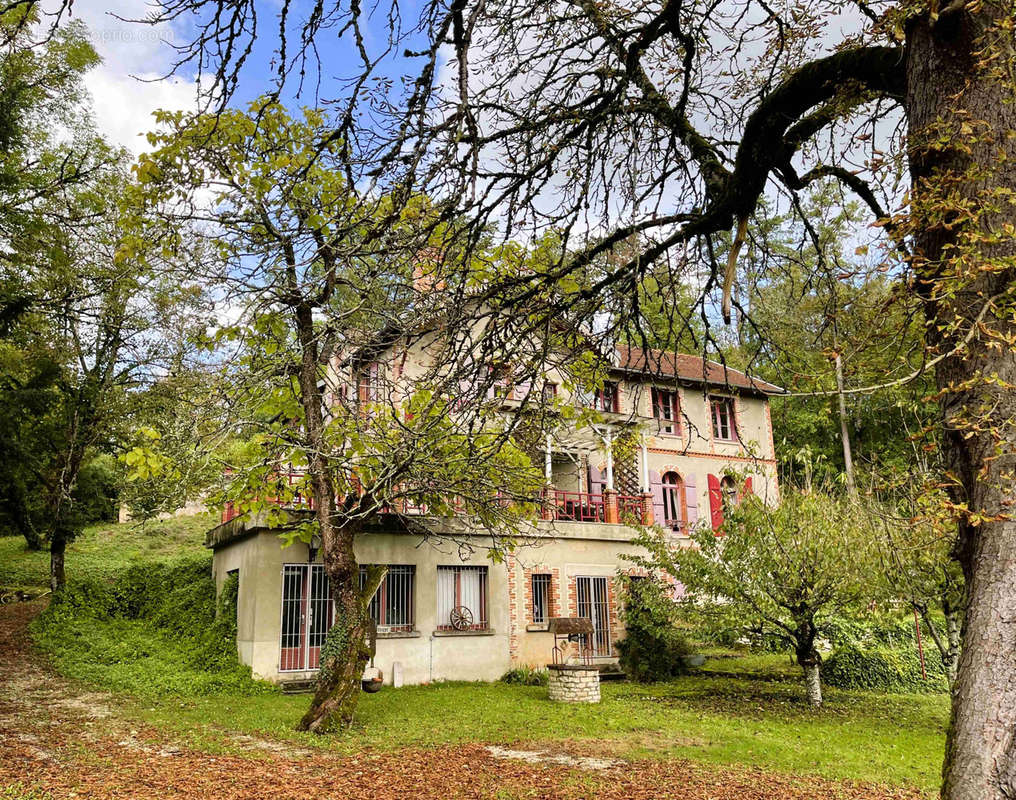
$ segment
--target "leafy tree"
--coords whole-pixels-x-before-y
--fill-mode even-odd
[[[178,113],[161,113],[162,130],[150,137],[157,150],[141,158],[131,199],[136,216],[122,252],[128,257],[143,257],[152,241],[169,251],[186,246],[185,230],[205,243],[188,261],[190,276],[220,286],[223,302],[236,310],[237,322],[219,326],[217,343],[236,342],[226,361],[234,412],[248,425],[257,457],[246,469],[237,469],[228,495],[244,512],[265,514],[287,537],[319,544],[336,609],[336,621],[323,645],[317,691],[300,728],[321,733],[351,723],[366,662],[367,604],[384,574],[375,571],[362,589],[353,544],[358,532],[385,510],[424,505],[437,517],[456,513],[470,520],[469,528],[491,531],[491,556],[501,556],[522,519],[533,516],[542,478],[500,413],[500,402],[465,402],[459,384],[469,378],[479,401],[493,385],[489,359],[466,351],[451,333],[431,338],[436,325],[455,331],[429,296],[440,276],[427,275],[428,254],[440,245],[441,226],[430,224],[427,203],[421,199],[403,209],[386,197],[359,195],[338,166],[343,144],[330,134],[331,123],[320,110],[307,109],[294,118],[272,99],[260,99],[248,109],[190,118]],[[373,347],[417,342],[423,336],[436,364],[417,379],[407,373],[399,383],[376,376],[366,383],[356,377],[358,364],[371,361]],[[315,499],[313,519],[296,521],[267,502],[268,493],[287,502],[299,495]],[[142,448],[135,460],[159,459],[153,448]],[[472,280],[481,280],[490,263],[478,261]]]
[[[1014,672],[1008,620],[996,608],[1016,604],[1016,587],[1006,566],[1016,559],[1016,521],[1012,517],[1016,410],[1011,232],[1016,221],[1012,91],[1016,60],[1011,2],[859,2],[848,0],[780,7],[743,0],[726,5],[704,2],[576,3],[550,7],[527,0],[422,4],[416,24],[403,25],[403,9],[392,3],[387,31],[370,31],[370,11],[358,3],[327,2],[277,9],[276,87],[321,85],[306,78],[326,37],[343,37],[360,57],[336,101],[344,164],[352,178],[425,192],[444,201],[448,215],[469,218],[468,241],[496,225],[507,238],[551,228],[570,232],[558,266],[512,280],[515,297],[532,297],[523,287],[569,282],[579,288],[546,304],[544,316],[552,320],[572,309],[593,328],[610,287],[637,283],[645,269],[669,253],[682,252],[707,272],[700,289],[732,320],[741,253],[760,200],[767,193],[795,207],[799,192],[830,176],[870,208],[890,270],[897,272],[913,310],[924,316],[924,369],[934,371],[941,440],[968,593],[963,649],[944,775],[945,798],[1005,798],[1016,774],[1016,680],[998,680]],[[193,19],[192,38],[179,50],[179,65],[197,63],[210,70],[212,96],[225,103],[265,26],[235,24],[262,8],[253,0],[236,9],[222,0],[168,0],[147,21]],[[585,283],[591,262],[637,233],[646,244],[637,253]],[[403,83],[375,79],[389,68],[412,71]],[[725,263],[716,257],[723,236],[732,241]],[[328,62],[320,66],[329,77],[344,68]]]
[[[953,557],[956,535],[953,519],[942,514],[942,499],[926,489],[929,482],[918,477],[899,485],[879,486],[878,496],[885,498],[881,503],[870,502],[869,510],[880,536],[881,563],[888,594],[918,612],[938,651],[946,674],[951,684],[956,680],[960,653],[965,585],[960,566]]]
[[[691,602],[704,605],[714,624],[786,642],[802,669],[809,703],[822,705],[820,674],[821,656],[816,646],[825,625],[836,617],[860,611],[872,598],[874,584],[871,577],[877,564],[877,550],[872,531],[853,501],[819,492],[784,491],[780,508],[771,508],[751,495],[727,516],[720,535],[704,526],[692,533],[693,548],[674,547],[656,532],[646,530],[639,540],[651,553],[642,563],[650,569],[661,570],[684,585]]]

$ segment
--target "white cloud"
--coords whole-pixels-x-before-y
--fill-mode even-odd
[[[171,70],[176,53],[170,44],[180,38],[170,25],[153,26],[119,20],[144,17],[151,9],[138,0],[77,0],[73,6],[74,17],[83,20],[89,29],[93,43],[103,62],[86,75],[85,83],[93,99],[96,125],[112,142],[125,146],[135,153],[150,149],[143,135],[153,127],[152,112],[158,109],[184,109],[196,107],[197,83],[188,74],[161,79]]]

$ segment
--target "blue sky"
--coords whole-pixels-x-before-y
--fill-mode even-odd
[[[75,0],[72,15],[88,25],[95,46],[104,62],[87,76],[86,82],[94,100],[96,121],[101,131],[115,142],[137,152],[147,148],[142,135],[152,127],[151,113],[158,108],[179,109],[195,108],[196,73],[191,68],[168,79],[161,79],[171,68],[176,56],[172,46],[189,40],[188,22],[182,20],[156,27],[121,21],[116,17],[135,18],[146,16],[151,7],[140,0]],[[259,40],[255,51],[242,73],[242,81],[236,96],[237,102],[249,100],[269,89],[274,76],[272,59],[277,42],[278,5],[272,1],[259,5]],[[320,97],[332,100],[343,92],[340,79],[359,67],[349,35],[339,40],[333,31],[325,31],[318,46],[322,63]],[[387,37],[387,2],[370,16],[370,28],[366,33],[368,47],[381,48]],[[314,82],[318,76],[310,73],[303,96],[297,102],[289,92],[285,99],[292,103],[311,104],[315,103]],[[403,19],[412,22],[406,15],[417,11],[416,3],[404,6]],[[393,62],[387,72],[392,76],[405,65]],[[295,16],[304,4],[293,3]]]

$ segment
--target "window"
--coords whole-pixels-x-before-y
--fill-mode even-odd
[[[677,392],[653,387],[651,393],[653,416],[659,421],[659,429],[661,433],[676,435],[680,434],[679,401]]]
[[[379,633],[406,632],[414,630],[415,617],[414,612],[415,567],[411,565],[389,565],[385,576],[368,606],[368,613],[375,623]],[[367,567],[362,565],[360,569],[360,588],[364,587],[367,577]]]
[[[544,384],[542,391],[542,398],[544,402],[551,402],[557,395],[557,384],[550,382]]]
[[[593,407],[601,411],[617,413],[619,410],[619,395],[617,383],[607,382],[599,389],[595,391],[593,399]]]
[[[280,671],[313,670],[319,667],[320,648],[333,621],[334,611],[330,596],[328,579],[321,564],[286,564],[283,569]]]
[[[439,630],[484,630],[488,628],[487,612],[488,580],[487,566],[439,566],[437,577],[437,626]]]
[[[713,437],[718,440],[733,441],[737,439],[735,423],[734,407],[733,398],[711,398],[710,402],[712,421]]]
[[[492,365],[488,367],[488,380],[490,384],[487,395],[491,398],[504,399],[508,399],[511,394],[511,386],[509,370],[504,365]]]
[[[548,623],[550,612],[551,574],[533,574],[531,578],[532,608],[532,623]]]
[[[357,399],[360,404],[367,404],[381,402],[381,363],[374,361],[362,364],[356,371]]]
[[[682,480],[676,472],[668,472],[663,475],[662,484],[664,507],[664,524],[672,529],[681,529],[684,519],[682,497],[684,489]]]
[[[611,656],[611,650],[609,595],[606,577],[576,577],[577,616],[591,619],[593,630],[592,637],[584,636],[584,644],[591,652],[592,656]]]

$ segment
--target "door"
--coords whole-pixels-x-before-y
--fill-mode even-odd
[[[280,671],[318,670],[321,647],[333,620],[333,606],[330,596],[327,576],[322,565],[314,564],[286,564],[283,569],[281,615]]]
[[[576,577],[577,615],[588,619],[592,622],[593,632],[591,636],[592,641],[584,643],[591,649],[592,655],[600,657],[609,657],[611,653],[610,622],[607,577]]]

